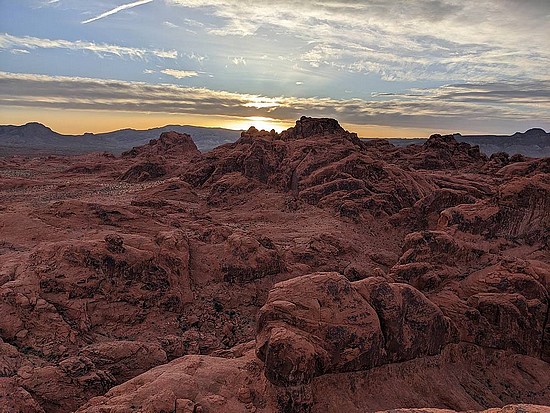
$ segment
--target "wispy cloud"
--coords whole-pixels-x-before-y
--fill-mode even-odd
[[[121,5],[105,12],[95,17],[85,20],[80,23],[87,24],[123,11],[129,9],[142,5],[150,3],[155,0],[140,0],[130,3]]]
[[[30,54],[30,51],[25,49],[12,49],[11,48],[10,53],[15,54]]]
[[[260,37],[264,39],[284,37],[288,48],[286,60],[315,69],[329,67],[352,72],[372,73],[388,81],[436,80],[440,81],[459,80],[493,81],[501,79],[545,79],[550,60],[550,26],[546,23],[550,10],[550,2],[541,0],[524,1],[514,0],[411,0],[315,0],[300,2],[292,0],[280,0],[274,8],[272,0],[256,0],[252,8],[247,0],[165,0],[170,4],[178,5],[203,11],[205,16],[216,15],[223,23],[205,28],[210,34],[221,36]]]
[[[191,60],[195,60],[199,63],[202,64],[207,58],[207,56],[204,56],[194,52],[190,52],[192,53],[186,53],[185,56]]]
[[[58,6],[62,3],[61,2],[60,0],[40,0],[40,1],[36,7],[38,8],[54,6]]]
[[[179,79],[194,77],[196,77],[199,75],[198,72],[194,71],[181,70],[171,69],[164,69],[160,71],[160,72],[169,76]]]
[[[183,21],[185,25],[197,28],[204,27],[205,25],[199,21],[187,18],[184,18]]]
[[[192,88],[169,84],[154,84],[85,78],[6,73],[0,71],[0,105],[65,109],[99,110],[175,114],[219,115],[244,117],[261,116],[283,121],[290,121],[304,115],[334,117],[351,124],[402,127],[460,130],[465,125],[488,131],[496,125],[505,125],[510,129],[519,129],[536,125],[550,129],[550,81],[523,83],[480,83],[449,85],[441,88],[417,89],[405,94],[377,96],[372,100],[357,99],[309,98],[286,96],[273,97],[238,93],[202,88]],[[530,101],[534,94],[539,97]]]
[[[7,34],[0,34],[0,49],[17,50],[23,54],[25,50],[38,48],[49,49],[58,48],[79,51],[90,51],[102,55],[107,54],[143,59],[149,56],[155,56],[161,58],[176,59],[178,55],[177,51],[173,50],[168,51],[152,49],[137,48],[101,43],[88,42],[79,40],[75,41],[46,39],[27,36],[20,37]]]

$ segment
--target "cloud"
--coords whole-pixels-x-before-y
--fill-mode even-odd
[[[205,59],[206,61],[207,57],[194,52],[190,52],[192,53],[186,53],[185,56],[191,60],[195,60],[199,63],[202,64]]]
[[[79,51],[90,51],[101,55],[110,54],[112,55],[143,59],[147,56],[155,56],[161,58],[176,59],[178,55],[177,51],[173,50],[168,51],[152,49],[136,48],[100,43],[96,43],[83,41],[55,40],[39,38],[27,36],[20,37],[7,34],[0,34],[0,49],[19,50],[24,50],[40,48],[47,49],[58,48]]]
[[[164,0],[169,4],[197,9],[207,16],[216,15],[222,24],[207,28],[212,35],[254,37],[265,39],[284,37],[289,50],[286,59],[316,69],[325,66],[352,72],[373,73],[388,81],[441,80],[468,80],[482,81],[520,79],[545,79],[550,60],[550,26],[546,23],[550,12],[550,2],[539,0],[528,1],[510,0],[414,0],[314,0],[302,2],[291,0],[279,0],[275,7],[271,0]]]
[[[183,22],[188,26],[198,28],[204,27],[204,24],[196,20],[185,18],[184,17]]]
[[[141,0],[130,3],[121,5],[105,12],[95,17],[85,20],[80,23],[87,24],[109,16],[120,12],[124,10],[130,9],[135,7],[153,2],[155,0]]]
[[[521,83],[479,83],[448,85],[440,88],[416,89],[406,94],[375,96],[372,100],[282,96],[274,97],[238,93],[202,88],[193,88],[170,84],[155,84],[86,78],[7,73],[0,71],[0,105],[9,106],[134,112],[138,113],[191,114],[249,117],[253,116],[268,117],[278,120],[291,121],[303,115],[334,117],[351,124],[434,129],[459,129],[465,126],[494,132],[495,125],[516,130],[537,125],[546,129],[550,129],[550,81]],[[533,94],[539,97],[530,100]]]
[[[52,6],[55,7],[60,5],[62,1],[58,0],[39,0],[39,4],[35,7],[40,8]]]
[[[269,109],[273,109],[282,106],[280,99],[260,96],[248,96],[248,102],[244,103],[244,107],[247,107],[261,109],[265,108]]]
[[[235,65],[241,65],[246,66],[247,64],[246,59],[242,57],[235,57],[231,59],[231,62]]]
[[[194,71],[188,71],[172,69],[165,69],[160,71],[160,72],[169,76],[176,77],[174,78],[180,79],[193,77],[197,77],[199,75],[198,72]]]
[[[550,105],[550,80],[545,81],[525,82],[498,83],[492,82],[482,84],[470,83],[446,85],[439,88],[431,89],[412,89],[413,93],[409,95],[403,94],[398,94],[393,96],[412,96],[414,97],[423,96],[450,101],[458,101],[468,103],[484,102],[485,103],[515,105],[513,104],[546,105]]]

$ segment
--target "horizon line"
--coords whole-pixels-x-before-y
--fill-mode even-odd
[[[129,130],[139,132],[145,132],[157,129],[162,129],[168,127],[190,127],[206,129],[220,129],[230,131],[243,132],[249,129],[234,128],[219,126],[206,126],[191,124],[184,124],[170,123],[145,129],[138,129],[130,127],[125,127],[117,129],[114,129],[103,132],[90,132],[88,131],[75,134],[73,133],[65,133],[59,132],[45,123],[38,121],[29,121],[20,125],[12,124],[0,124],[0,127],[22,127],[33,124],[40,125],[50,130],[55,134],[68,137],[82,137],[86,135],[96,135],[94,136]],[[492,134],[488,133],[462,134],[461,132],[447,133],[435,132],[431,133],[427,136],[409,136],[405,137],[401,136],[387,136],[383,137],[375,136],[357,136],[361,139],[401,139],[406,140],[423,139],[427,139],[432,135],[436,134],[447,135],[457,135],[469,137],[472,136],[482,136],[509,137],[519,133],[524,134],[531,130],[539,129],[546,133],[550,133],[543,128],[534,126],[523,131],[517,131],[507,134]],[[352,130],[348,132],[354,132]]]

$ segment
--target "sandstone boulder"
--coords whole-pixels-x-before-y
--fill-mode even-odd
[[[446,344],[454,340],[456,335],[450,322],[434,304],[411,286],[387,283],[386,279],[370,278],[352,283],[339,273],[316,273],[277,284],[270,292],[267,303],[260,311],[258,320],[257,355],[265,364],[265,372],[268,379],[278,386],[294,386],[309,383],[313,378],[323,374],[364,370],[380,365],[439,353]]]

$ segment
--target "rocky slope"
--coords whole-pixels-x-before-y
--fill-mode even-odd
[[[188,134],[168,133],[119,157],[99,154],[75,157],[7,158],[0,160],[0,404],[8,412],[356,412],[424,408],[460,411],[499,408],[493,412],[547,411],[550,403],[550,326],[549,322],[550,252],[550,159],[482,155],[478,148],[435,134],[424,144],[401,149],[383,141],[362,141],[331,119],[303,118],[283,134],[249,129],[238,141],[201,154]]]

